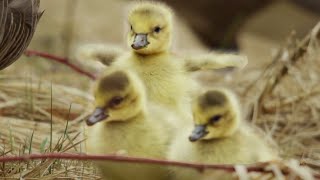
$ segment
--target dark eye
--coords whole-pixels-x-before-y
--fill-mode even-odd
[[[157,25],[154,29],[154,32],[159,33],[161,30],[162,29],[158,26]]]
[[[123,100],[123,98],[119,96],[112,98],[110,102],[109,101],[109,106],[112,107],[114,107],[120,104]]]
[[[216,116],[211,117],[209,121],[210,121],[211,124],[218,122],[221,118],[223,116],[219,115],[214,115]]]
[[[131,24],[130,27],[131,31],[133,31],[133,28]]]

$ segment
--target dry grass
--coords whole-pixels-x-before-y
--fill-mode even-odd
[[[274,56],[274,62],[264,69],[249,69],[243,75],[233,79],[231,83],[242,99],[243,103],[248,110],[247,119],[261,128],[265,133],[267,138],[274,140],[278,145],[281,156],[285,159],[296,159],[292,160],[268,164],[262,168],[274,173],[252,172],[248,173],[245,166],[236,166],[236,172],[234,176],[242,178],[249,177],[259,179],[263,178],[270,179],[274,178],[283,179],[287,178],[298,179],[311,179],[312,172],[320,173],[320,76],[320,68],[319,25],[302,41],[298,41],[294,37],[290,37],[286,46],[279,50],[278,54]],[[83,153],[83,120],[88,114],[86,106],[93,100],[89,93],[63,85],[54,84],[29,77],[16,77],[9,74],[5,75],[1,74],[0,79],[0,124],[2,128],[0,132],[0,154],[4,156],[51,152],[66,152]],[[0,163],[0,176],[4,179],[17,179],[21,177],[28,179],[99,179],[99,177],[90,162],[71,160],[46,159],[22,162]],[[230,173],[229,170],[221,173]]]
[[[31,78],[17,78],[5,76],[0,76],[0,114],[1,118],[0,125],[2,129],[0,132],[0,153],[2,156],[52,152],[83,152],[83,140],[81,120],[89,114],[86,111],[86,104],[92,100],[91,95],[76,89],[51,83],[32,80]],[[70,178],[83,177],[90,179],[97,177],[93,171],[91,164],[87,162],[66,161],[52,160],[44,160],[42,161],[36,161],[25,163],[4,163],[0,165],[0,177],[5,177],[7,179],[23,177],[33,179],[31,178],[51,179],[54,177],[66,177]]]
[[[269,67],[267,67],[258,80],[243,93],[247,98],[247,103],[249,102],[253,105],[250,119],[255,123],[267,130],[270,136],[276,141],[280,148],[282,157],[287,158],[299,158],[300,162],[315,167],[319,165],[320,155],[320,145],[319,141],[320,135],[320,110],[320,88],[319,84],[320,80],[320,48],[319,44],[320,30],[320,22],[307,37],[303,41],[298,41],[291,36],[288,41],[287,46],[280,50]]]

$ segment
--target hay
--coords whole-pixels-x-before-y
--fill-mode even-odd
[[[2,156],[52,152],[83,152],[83,145],[81,145],[84,139],[81,133],[82,127],[81,122],[88,114],[86,107],[88,102],[92,101],[91,95],[76,89],[60,85],[39,81],[35,81],[29,78],[19,78],[4,76],[0,76],[0,126],[2,128],[0,132],[0,153]],[[36,161],[28,163],[12,163],[0,165],[0,177],[13,178],[32,178],[51,179],[55,177],[87,177],[88,179],[97,178],[90,163],[81,163],[74,161],[67,161],[45,160],[43,161]]]
[[[292,37],[290,37],[288,45],[280,50],[272,63],[259,78],[257,82],[242,94],[246,96],[245,100],[255,106],[251,106],[252,114],[248,117],[259,126],[268,130],[270,136],[276,141],[280,148],[282,157],[285,158],[294,158],[299,159],[301,163],[320,168],[314,162],[320,162],[320,145],[319,141],[320,135],[320,88],[319,84],[320,80],[320,48],[318,42],[320,35],[320,22],[309,35],[302,41],[298,41]]]
[[[240,96],[243,103],[248,111],[245,117],[252,123],[258,126],[266,133],[266,137],[271,139],[277,143],[281,156],[285,159],[280,162],[271,162],[261,167],[262,171],[251,172],[247,166],[235,166],[235,170],[229,171],[210,170],[206,179],[217,178],[219,174],[224,175],[232,173],[234,178],[245,179],[249,178],[258,179],[312,179],[312,173],[320,173],[320,84],[320,48],[318,43],[320,24],[318,24],[312,32],[303,40],[299,41],[293,37],[290,37],[286,46],[279,50],[272,63],[264,69],[250,69],[243,76],[233,79],[234,88]],[[0,80],[0,124],[2,128],[0,132],[0,154],[4,156],[51,152],[64,152],[83,153],[83,119],[88,115],[87,106],[93,99],[89,93],[63,85],[49,83],[45,81],[1,75]],[[44,159],[24,162],[16,162],[0,163],[0,177],[13,178],[39,178],[43,179],[64,178],[75,179],[79,178],[88,179],[98,179],[99,177],[90,162],[73,160]]]

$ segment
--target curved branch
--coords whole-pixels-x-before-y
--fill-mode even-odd
[[[46,154],[33,154],[21,156],[8,156],[0,157],[0,162],[4,162],[25,161],[32,160],[55,159],[78,160],[88,160],[103,161],[107,160],[111,161],[120,162],[136,163],[153,164],[162,165],[175,166],[191,168],[200,170],[207,169],[218,169],[232,172],[236,171],[233,165],[224,165],[206,164],[202,164],[182,162],[171,161],[155,159],[143,158],[131,157],[115,155],[91,155],[83,154],[61,153],[48,153]],[[263,169],[268,163],[260,163],[253,166],[247,166],[247,170],[252,172],[263,172],[272,173],[272,171]]]
[[[93,74],[87,71],[82,69],[78,66],[75,64],[71,63],[69,59],[50,54],[43,52],[41,52],[33,50],[26,50],[24,54],[29,57],[32,56],[36,56],[41,57],[43,58],[52,60],[63,64],[67,66],[80,74],[84,75],[88,77],[93,80],[97,79],[95,78],[97,77]]]
[[[10,162],[23,161],[35,160],[56,159],[74,160],[85,161],[89,160],[100,161],[107,161],[122,162],[133,163],[150,164],[168,166],[172,166],[189,168],[198,170],[202,171],[206,169],[210,169],[223,170],[229,172],[236,172],[234,165],[212,164],[205,164],[182,162],[172,161],[155,159],[143,158],[122,156],[116,155],[91,155],[83,154],[61,153],[48,153],[46,154],[34,154],[19,156],[4,156],[0,157],[0,163],[6,162],[6,163]],[[273,162],[265,162],[263,163],[259,163],[248,165],[246,165],[246,170],[249,172],[272,173],[275,173],[267,167]],[[288,174],[291,172],[286,168],[282,168],[281,170],[283,174]],[[320,179],[320,174],[314,174],[313,175],[316,179]]]

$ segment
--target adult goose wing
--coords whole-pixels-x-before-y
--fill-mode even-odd
[[[38,22],[44,11],[39,11],[40,0],[0,0],[0,70],[2,70],[10,65],[18,59],[23,53],[29,44],[32,38],[36,28]]]

